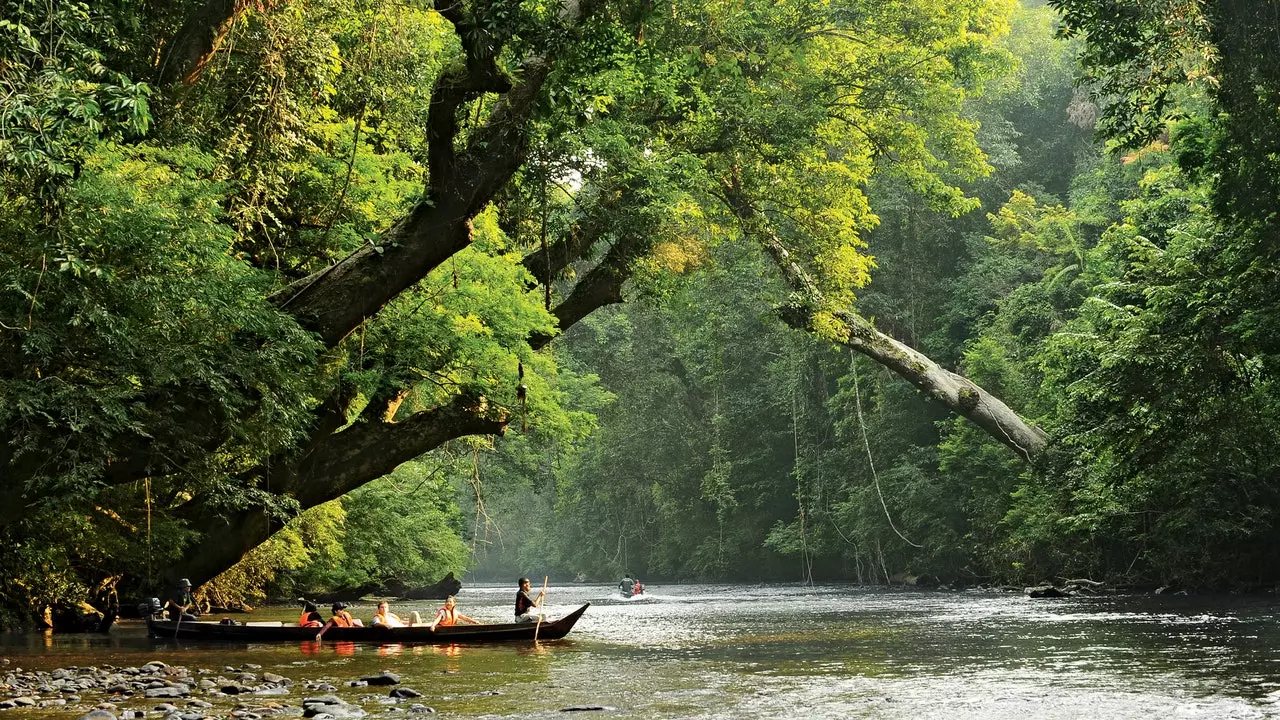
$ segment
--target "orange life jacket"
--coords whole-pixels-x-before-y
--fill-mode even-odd
[[[352,616],[346,610],[341,610],[334,614],[332,618],[335,627],[353,627],[354,625]]]
[[[298,625],[304,627],[320,627],[324,624],[318,613],[314,611],[302,611]]]
[[[456,607],[451,610],[446,607],[441,607],[438,612],[442,615],[439,625],[448,626],[453,626],[457,624],[457,612]]]
[[[393,613],[389,612],[385,614],[374,614],[374,625],[382,625],[388,627],[403,627],[408,625],[396,615]]]

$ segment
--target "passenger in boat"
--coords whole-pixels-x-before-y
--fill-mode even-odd
[[[633,586],[633,595],[638,595],[644,593],[644,585],[640,580],[636,579]]]
[[[332,617],[331,622],[340,627],[363,627],[362,620],[355,618],[345,609],[350,606],[347,602],[335,602],[332,606]]]
[[[390,628],[420,625],[423,624],[417,611],[411,613],[411,618],[407,623],[395,614],[390,612],[388,603],[382,600],[377,607],[377,611],[374,615],[372,625],[375,627],[386,627]]]
[[[438,625],[445,626],[453,626],[461,622],[467,622],[473,624],[481,624],[480,622],[463,614],[457,610],[455,597],[451,595],[446,598],[445,605],[439,609],[435,618],[429,625],[433,632]]]
[[[305,601],[298,625],[302,627],[323,627],[324,621],[315,604],[309,601]]]
[[[632,578],[629,573],[619,582],[619,590],[623,595],[628,596],[634,594],[635,590],[634,588],[638,581]]]
[[[536,598],[530,597],[530,579],[521,577],[519,581],[519,588],[515,601],[515,618],[517,622],[538,621],[539,613],[533,612],[536,608],[540,608],[545,596],[545,591],[541,589]]]
[[[192,585],[189,579],[181,578],[175,591],[167,603],[166,608],[170,620],[196,620],[200,614],[198,606],[192,595]]]
[[[347,603],[339,601],[334,603],[331,608],[332,612],[332,616],[329,620],[316,635],[316,640],[320,640],[323,634],[332,627],[350,628],[351,627],[363,627],[363,622],[359,619],[352,616],[346,609],[349,605]]]

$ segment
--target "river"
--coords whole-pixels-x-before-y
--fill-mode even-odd
[[[980,591],[950,593],[825,586],[654,585],[642,596],[624,600],[611,586],[550,585],[548,611],[557,616],[586,601],[593,605],[566,640],[499,646],[354,646],[342,643],[230,646],[148,640],[137,621],[119,623],[108,637],[33,634],[0,636],[0,676],[13,671],[79,666],[138,666],[152,660],[228,675],[250,663],[297,681],[330,682],[344,700],[362,705],[371,718],[408,717],[404,704],[386,705],[385,689],[348,687],[346,682],[387,669],[396,673],[444,718],[561,718],[579,715],[615,718],[1038,718],[1280,718],[1280,600],[1272,596],[1107,596],[1031,600],[1020,595]],[[515,586],[468,586],[458,595],[461,611],[482,620],[507,621]],[[87,696],[80,708],[3,710],[0,718],[73,718],[94,705]],[[204,714],[221,718],[246,699],[198,696],[215,704]],[[293,714],[308,691],[300,684],[286,697],[272,698]],[[393,611],[432,613],[437,602],[394,603]],[[148,709],[157,703],[138,699],[119,707]],[[353,607],[358,618],[372,615],[371,604]],[[297,616],[293,609],[264,614],[273,619]],[[571,706],[605,709],[566,714]]]

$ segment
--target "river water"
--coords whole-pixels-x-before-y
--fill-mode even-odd
[[[329,681],[344,699],[362,705],[372,718],[407,717],[404,705],[386,705],[385,689],[347,687],[344,683],[385,669],[396,673],[444,718],[564,718],[568,707],[604,707],[572,715],[618,718],[1111,718],[1280,718],[1280,597],[1139,596],[1039,599],[992,592],[939,593],[836,586],[652,585],[639,597],[624,600],[613,587],[584,585],[549,586],[548,613],[558,616],[587,601],[592,606],[567,639],[553,642],[491,646],[370,646],[336,643],[217,645],[148,640],[137,621],[117,624],[109,637],[0,635],[0,672],[91,665],[138,666],[152,660],[228,675],[248,663],[298,681]],[[479,620],[507,622],[515,586],[468,586],[458,595],[461,610]],[[93,704],[77,709],[0,711],[0,718],[74,718]],[[392,606],[401,616],[414,609],[430,617],[438,603],[404,601]],[[201,697],[215,704],[207,713],[221,717],[246,699]],[[299,684],[287,697],[271,699],[295,708],[309,692]],[[293,609],[257,615],[254,619],[297,618]],[[148,709],[156,703],[139,699],[120,708]],[[355,615],[368,618],[372,605],[357,605]]]

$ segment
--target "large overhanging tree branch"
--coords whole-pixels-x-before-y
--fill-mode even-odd
[[[319,411],[317,424],[300,457],[276,459],[258,482],[276,494],[294,496],[302,510],[335,499],[450,440],[469,435],[504,434],[508,417],[505,411],[488,407],[482,398],[460,397],[447,406],[417,413],[402,421],[392,422],[397,394],[393,389],[375,395],[356,422],[336,432],[350,400],[348,389],[340,387]],[[190,518],[204,518],[202,540],[185,550],[183,559],[167,571],[172,578],[187,577],[198,583],[213,577],[235,564],[250,550],[282,526],[261,509],[246,509],[226,517],[208,511],[200,497],[183,510]],[[622,301],[620,287],[629,277],[635,261],[653,242],[648,235],[637,233],[615,242],[598,265],[583,276],[564,301],[553,310],[564,330],[600,307]],[[535,335],[528,341],[535,350],[548,344],[552,336]]]
[[[333,500],[375,479],[385,476],[401,463],[423,455],[449,441],[467,435],[502,435],[507,423],[507,413],[487,407],[485,399],[463,395],[446,405],[414,414],[401,422],[358,422],[339,432],[324,436],[326,441],[314,443],[305,454],[291,462],[274,465],[260,482],[275,494],[292,496],[302,510]],[[203,538],[185,550],[182,559],[167,570],[172,577],[188,577],[198,584],[223,572],[283,525],[260,508],[245,509],[226,516],[209,512],[202,498],[196,498],[182,512],[197,522]]]
[[[1048,438],[1045,432],[1021,417],[998,398],[965,377],[942,367],[922,353],[876,329],[869,321],[850,309],[832,313],[844,326],[837,341],[893,371],[929,396],[975,424],[1029,463],[1034,463],[1047,447]],[[785,244],[735,181],[724,181],[722,185],[724,202],[738,220],[744,233],[758,241],[779,269],[784,279],[800,298],[799,302],[783,308],[780,312],[782,319],[793,327],[811,332],[815,330],[815,308],[822,307],[823,293],[801,265],[797,263]]]

